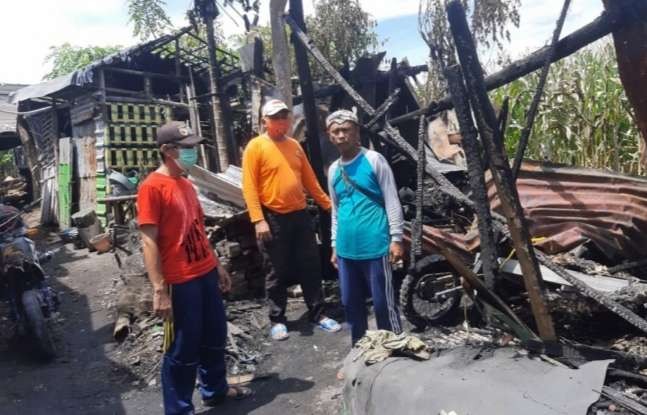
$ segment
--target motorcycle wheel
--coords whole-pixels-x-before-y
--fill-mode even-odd
[[[454,312],[460,303],[461,291],[452,291],[438,298],[434,297],[436,293],[460,286],[460,279],[451,268],[444,258],[436,255],[431,255],[418,261],[403,281],[400,293],[400,302],[403,313],[409,322],[419,330],[423,330],[427,327],[444,323],[454,317]]]
[[[22,303],[30,333],[36,343],[38,352],[43,359],[48,360],[52,359],[55,355],[55,346],[45,318],[42,310],[38,292],[35,290],[27,290],[22,295]]]

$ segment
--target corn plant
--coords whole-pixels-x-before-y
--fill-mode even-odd
[[[620,80],[615,53],[612,43],[604,41],[552,65],[544,94],[525,156],[530,159],[551,161],[585,167],[606,168],[629,174],[644,174],[644,168],[640,162],[640,148],[642,139],[634,121],[631,108]],[[540,75],[536,72],[492,92],[490,97],[500,106],[505,96],[510,96],[510,111],[505,143],[509,156],[513,158],[525,122],[525,118]]]

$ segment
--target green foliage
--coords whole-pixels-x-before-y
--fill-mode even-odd
[[[121,49],[121,46],[108,46],[104,47],[96,46],[90,46],[86,47],[74,46],[67,42],[61,45],[50,47],[50,52],[45,59],[45,62],[51,62],[53,67],[51,71],[45,75],[44,79],[52,79],[67,74],[85,66],[96,60],[100,59]]]
[[[17,174],[16,166],[15,165],[12,150],[7,150],[3,151],[0,151],[0,177],[4,178],[8,176],[16,176]]]
[[[170,19],[166,11],[166,2],[163,0],[127,0],[129,20],[133,25],[133,32],[134,36],[138,37],[143,41],[156,38],[160,36],[173,27]]]
[[[346,66],[350,67],[361,57],[373,51],[378,45],[377,35],[375,31],[376,22],[368,13],[364,12],[357,0],[315,0],[314,16],[306,16],[306,26],[309,36],[317,47],[334,67],[339,68]],[[258,26],[253,30],[263,42],[264,50],[264,59],[269,62],[272,58],[272,49],[271,28],[267,26]],[[327,75],[320,65],[311,65],[313,80],[321,82],[329,80]],[[233,35],[229,39],[230,43],[236,50],[246,44],[247,34]],[[293,77],[298,76],[294,54],[294,48],[290,48],[290,58]],[[290,28],[286,27],[288,39],[290,35]]]
[[[428,102],[442,97],[448,93],[443,74],[444,68],[456,62],[456,56],[454,44],[447,19],[446,6],[450,0],[421,0],[419,10],[419,31],[430,49],[429,64],[429,74],[427,84],[422,96],[423,102]],[[469,18],[469,24],[477,47],[484,50],[491,50],[494,46],[501,54],[505,42],[510,40],[509,23],[518,28],[520,21],[519,9],[521,0],[461,0]]]
[[[552,65],[550,73],[526,154],[527,158],[595,168],[610,168],[616,171],[631,174],[640,174],[644,172],[639,160],[639,148],[641,137],[632,116],[631,109],[619,77],[614,48],[610,41],[589,48]],[[490,93],[497,106],[501,104],[505,96],[510,96],[510,111],[505,143],[509,155],[513,157],[525,122],[525,118],[540,76],[538,71]]]
[[[377,35],[375,31],[376,22],[367,12],[363,11],[358,0],[314,0],[314,15],[306,17],[306,25],[309,36],[313,41],[315,45],[324,55],[334,67],[339,68],[351,65],[364,55],[375,49],[378,45]],[[313,69],[313,75],[317,78],[326,78],[321,68],[317,64]]]

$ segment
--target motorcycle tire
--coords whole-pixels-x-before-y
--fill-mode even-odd
[[[41,358],[45,360],[51,360],[55,355],[55,348],[53,340],[45,318],[43,312],[38,292],[34,289],[25,291],[22,295],[22,304],[31,337],[34,339],[37,350]]]
[[[443,324],[454,318],[456,309],[460,303],[461,291],[453,291],[442,299],[435,299],[434,294],[445,289],[453,288],[460,285],[460,279],[442,256],[430,255],[417,262],[404,279],[400,292],[400,302],[403,314],[409,322],[421,331],[430,326]]]

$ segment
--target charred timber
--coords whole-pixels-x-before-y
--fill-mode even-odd
[[[398,101],[398,98],[400,91],[399,87],[393,91],[393,92],[376,110],[374,115],[370,121],[364,126],[369,129],[378,122],[382,118],[386,115],[392,106]]]
[[[576,52],[582,48],[596,41],[627,24],[637,20],[647,20],[647,7],[643,5],[636,7],[636,16],[628,13],[614,13],[607,11],[603,12],[598,18],[569,35],[561,39],[556,46],[556,52],[551,62],[560,60]],[[505,68],[489,76],[484,80],[488,91],[501,87],[542,67],[550,50],[550,46],[546,46],[523,58],[516,61]],[[452,108],[451,97],[445,97],[426,107],[392,119],[390,123],[395,124],[417,118],[420,114],[432,115]],[[640,2],[636,1],[636,6]]]
[[[461,70],[457,64],[446,68],[445,75],[454,106],[462,137],[462,143],[468,166],[468,174],[469,182],[475,204],[475,210],[478,220],[478,228],[480,237],[483,268],[486,286],[490,289],[494,289],[497,267],[497,252],[496,241],[494,237],[490,205],[487,195],[487,189],[485,181],[485,167],[481,156],[482,152],[481,146],[477,138],[477,133],[473,120],[466,88],[463,82]]]
[[[412,231],[411,265],[415,264],[422,254],[422,236],[423,216],[422,212],[423,208],[424,186],[424,173],[423,162],[418,162],[416,170],[417,177],[416,192],[416,213],[414,225]],[[418,151],[417,155],[419,160],[424,160],[425,154],[425,117],[421,116],[419,120],[418,137]]]
[[[293,40],[297,70],[303,98],[304,112],[306,124],[307,148],[312,166],[321,185],[325,186],[325,180],[323,170],[323,161],[321,153],[320,141],[318,136],[319,126],[314,94],[314,89],[306,50],[301,43],[294,39],[298,38],[293,34]],[[303,14],[302,0],[289,0],[290,14],[290,18],[294,23],[295,27],[298,27],[300,31],[304,30],[305,26]]]
[[[556,49],[570,4],[570,0],[565,0],[553,34],[552,41],[541,72],[539,82],[529,109],[527,114],[526,123],[522,131],[515,156],[512,170],[513,174],[513,181],[516,181],[530,136],[535,118],[537,114],[547,79],[550,67],[556,53]]]
[[[467,85],[467,89],[485,150],[490,162],[490,169],[494,180],[518,259],[523,271],[524,284],[529,296],[531,307],[540,337],[545,341],[556,341],[556,336],[553,322],[543,295],[543,284],[538,262],[535,256],[528,229],[510,167],[504,149],[496,115],[487,93],[482,68],[478,59],[475,44],[469,28],[464,8],[458,0],[453,0],[447,6],[447,13],[451,31]]]
[[[366,101],[326,59],[297,23],[289,16],[284,16],[286,23],[291,27],[294,37],[315,59],[324,69],[344,90],[357,105],[369,116],[374,117],[376,113],[375,109],[369,104]],[[442,191],[457,200],[467,203],[472,201],[457,188],[442,174],[431,164],[434,162],[430,155],[425,157],[425,170],[439,186]],[[386,120],[383,125],[383,130],[392,142],[409,158],[417,163],[418,159],[416,149],[403,138],[398,130],[390,125]]]

